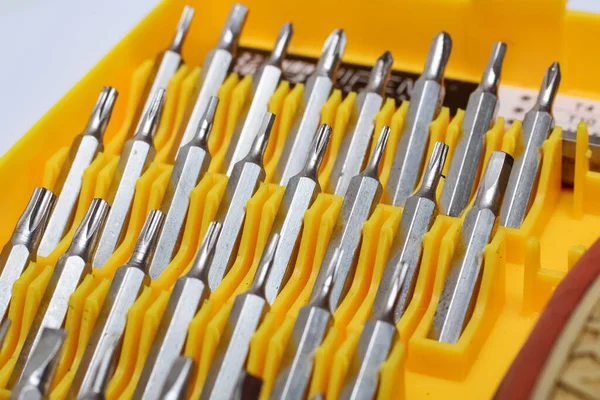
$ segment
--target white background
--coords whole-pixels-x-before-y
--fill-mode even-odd
[[[125,35],[133,26],[158,4],[160,0],[0,0],[0,156],[25,132]],[[570,0],[568,8],[600,13],[600,0]]]

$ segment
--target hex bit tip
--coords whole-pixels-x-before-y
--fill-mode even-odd
[[[282,62],[286,55],[293,35],[293,24],[287,21],[280,30],[273,49],[267,62],[268,65],[272,65],[281,68]]]
[[[370,73],[369,80],[364,90],[368,92],[379,93],[382,97],[385,93],[385,88],[390,76],[394,60],[391,52],[386,50],[376,61]]]
[[[161,392],[160,398],[166,400],[170,400],[185,399],[187,394],[187,388],[188,382],[192,374],[194,367],[194,362],[190,357],[180,356],[173,363],[168,374],[164,385]]]
[[[561,74],[559,62],[555,62],[546,70],[538,96],[536,104],[533,109],[533,111],[550,112],[555,98],[558,91],[561,79]]]
[[[202,280],[202,281],[207,282],[208,277],[207,276],[208,268],[213,258],[215,247],[222,225],[221,223],[214,221],[210,223],[206,233],[195,258],[193,265],[186,275],[188,277]]]
[[[322,76],[326,76],[333,80],[341,61],[347,42],[346,35],[343,29],[335,29],[328,37],[325,42],[320,59],[316,68],[316,74]]]
[[[424,70],[422,76],[427,80],[433,80],[440,83],[443,78],[445,69],[449,59],[452,47],[452,40],[450,35],[443,31],[435,36],[431,44],[428,52]]]
[[[152,210],[148,216],[138,238],[130,259],[127,264],[137,267],[145,271],[153,256],[156,244],[161,233],[163,223],[165,217],[164,213],[159,210]]]
[[[235,58],[239,42],[239,38],[247,17],[248,11],[248,7],[240,3],[236,3],[232,7],[222,30],[217,46],[218,49],[228,50]]]
[[[483,177],[479,185],[475,198],[474,205],[480,209],[490,209],[496,215],[498,215],[510,175],[513,163],[513,157],[506,153],[499,151],[495,151],[491,155]]]
[[[502,67],[507,47],[506,43],[500,42],[496,42],[493,47],[492,52],[484,71],[479,87],[482,91],[497,94],[499,84],[501,76]]]
[[[159,126],[163,107],[165,102],[166,93],[165,89],[159,88],[151,101],[150,106],[141,118],[139,125],[139,128],[135,135],[135,139],[151,142]]]
[[[90,116],[86,127],[82,135],[93,136],[101,143],[106,129],[110,120],[118,94],[117,90],[109,86],[103,87],[95,105]]]
[[[177,53],[181,53],[182,46],[185,39],[189,30],[190,25],[195,12],[194,8],[186,4],[182,13],[177,26],[175,36],[169,48],[169,50],[173,51]]]

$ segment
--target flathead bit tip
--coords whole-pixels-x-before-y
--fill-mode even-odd
[[[344,53],[347,41],[346,39],[346,35],[343,29],[335,29],[328,37],[325,42],[315,73],[320,76],[327,76],[331,79],[335,79],[335,75],[339,66]]]
[[[449,148],[444,142],[436,142],[433,149],[432,153],[424,173],[422,183],[417,193],[417,195],[425,196],[435,200],[435,194],[440,179],[442,175]]]
[[[232,7],[222,30],[217,47],[217,48],[229,51],[234,57],[235,57],[239,43],[239,38],[247,17],[248,9],[245,5],[236,2]]]
[[[366,173],[372,176],[377,177],[379,176],[379,166],[384,155],[386,147],[390,132],[390,127],[384,126],[382,129],[375,147],[371,155],[369,162],[365,168],[362,173],[364,174]]]
[[[187,4],[184,8],[177,26],[175,36],[170,46],[169,50],[179,53],[181,53],[182,46],[186,36],[189,30],[190,25],[195,12],[194,8],[188,5]]]
[[[491,155],[477,191],[474,205],[480,209],[490,209],[496,216],[499,213],[514,161],[512,156],[502,151],[495,151]]]
[[[376,61],[371,71],[368,83],[364,91],[379,93],[382,97],[385,93],[385,89],[391,73],[392,67],[394,61],[391,52],[385,51]]]
[[[281,67],[282,62],[286,55],[293,35],[293,27],[292,23],[288,22],[282,26],[280,30],[273,49],[270,56],[268,63],[275,66]]]
[[[272,129],[276,118],[275,114],[268,112],[264,116],[261,123],[252,145],[249,155],[252,158],[257,162],[259,162],[262,164],[263,157],[266,150]]]
[[[153,256],[155,248],[161,233],[165,216],[163,212],[159,210],[152,210],[147,217],[136,243],[128,264],[135,266],[145,271]]]
[[[500,42],[496,42],[493,47],[492,52],[485,69],[480,84],[480,89],[487,92],[497,94],[501,76],[502,67],[507,47],[506,43]]]
[[[260,295],[264,298],[265,285],[272,265],[274,256],[279,240],[279,234],[276,233],[272,235],[263,252],[256,272],[252,284],[250,291],[256,294]]]
[[[555,62],[546,70],[534,110],[537,111],[550,112],[555,98],[558,91],[561,79],[561,74],[559,62]]]
[[[160,88],[155,93],[151,101],[151,105],[141,117],[141,122],[139,125],[138,131],[135,136],[139,140],[151,141],[158,129],[160,122],[163,107],[165,102],[166,94],[166,89]]]
[[[95,251],[101,233],[104,227],[110,208],[109,204],[105,200],[98,198],[94,198],[90,204],[82,221],[78,227],[73,237],[69,250],[70,253],[77,254],[87,261],[90,260]]]
[[[56,201],[56,195],[51,191],[43,187],[39,187],[34,189],[33,193],[24,211],[21,215],[18,221],[13,234],[13,241],[20,243],[31,245],[31,251],[34,251],[38,246],[51,214]]]
[[[318,174],[322,161],[326,153],[332,130],[331,126],[327,124],[321,124],[318,129],[315,138],[314,138],[304,171],[306,175],[310,175],[311,177],[316,178]]]
[[[431,44],[428,52],[423,75],[427,80],[434,80],[438,82],[442,81],[447,63],[449,59],[452,47],[452,40],[450,35],[443,31],[435,36]]]
[[[36,386],[43,395],[48,395],[52,381],[60,360],[60,355],[66,336],[66,331],[62,329],[43,328],[38,344],[33,350],[27,363],[25,371],[23,373],[23,384],[27,385]]]
[[[216,96],[211,96],[208,103],[206,108],[201,118],[195,135],[198,140],[200,145],[205,145],[207,142],[211,132],[217,107],[219,103],[219,98]]]
[[[181,356],[173,361],[161,392],[160,399],[177,399],[186,398],[187,387],[190,376],[191,376],[194,365],[193,360],[189,357]]]
[[[103,138],[105,132],[111,117],[118,94],[117,90],[109,86],[107,86],[102,88],[101,92],[89,118],[87,125],[82,135],[95,136],[99,142],[102,142]]]
[[[213,220],[209,225],[206,233],[198,251],[193,264],[190,270],[187,274],[188,277],[200,279],[207,283],[208,276],[207,278],[208,269],[213,257],[216,243],[221,229],[222,224]]]

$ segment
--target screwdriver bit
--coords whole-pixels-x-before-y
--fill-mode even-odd
[[[183,43],[187,35],[195,11],[193,7],[185,6],[177,25],[175,35],[169,48],[159,54],[156,58],[145,87],[139,104],[134,115],[133,121],[137,121],[136,132],[141,128],[143,121],[140,117],[147,113],[150,107],[152,107],[153,100],[159,90],[167,90],[169,81],[175,74],[183,61],[181,54]]]
[[[289,131],[279,160],[275,172],[275,180],[281,186],[287,186],[288,181],[302,170],[309,152],[309,148],[319,124],[321,110],[328,98],[335,82],[336,76],[346,45],[346,36],[344,30],[337,29],[327,38],[315,71],[308,79],[304,87],[303,95],[296,113],[298,117]]]
[[[445,32],[440,32],[433,40],[428,53],[423,74],[415,82],[411,95],[410,102],[403,125],[400,140],[392,164],[386,190],[385,203],[397,206],[403,206],[406,200],[412,193],[419,178],[429,136],[429,128],[431,123],[438,115],[444,99],[443,76],[450,55],[452,44],[451,37]]]
[[[258,69],[254,74],[252,78],[252,82],[251,93],[248,95],[251,100],[250,107],[244,110],[238,121],[226,151],[223,163],[227,176],[231,176],[234,166],[249,151],[264,114],[268,111],[268,104],[270,99],[275,91],[282,76],[282,62],[286,55],[289,44],[293,34],[293,28],[291,23],[286,23],[281,29],[273,50],[270,56]]]
[[[31,361],[28,365],[24,373],[24,379],[12,390],[11,399],[17,400],[44,399],[48,398],[54,376],[60,360],[60,355],[67,332],[61,329],[43,328],[39,344],[32,353]]]
[[[15,384],[22,378],[23,374],[28,368],[29,364],[33,362],[32,358],[36,348],[41,339],[42,332],[46,328],[59,329],[63,327],[69,307],[69,298],[86,276],[92,272],[91,265],[91,260],[109,210],[108,204],[103,199],[93,199],[82,221],[73,237],[70,247],[58,260],[52,274],[34,318],[12,373],[9,384]]]
[[[485,143],[485,135],[493,123],[498,105],[498,88],[500,81],[501,71],[507,45],[498,41],[493,48],[492,53],[478,87],[469,97],[462,124],[462,135],[456,146],[440,200],[440,208],[444,214],[453,217],[459,217],[467,206],[473,192],[474,185]]]
[[[0,254],[0,320],[4,319],[7,314],[12,294],[13,284],[18,279],[29,263],[36,260],[36,252],[50,215],[57,198],[52,191],[41,187],[35,189],[24,211],[18,221],[9,242],[5,244]]]
[[[395,321],[398,322],[409,304],[417,281],[422,252],[423,238],[432,225],[438,213],[438,207],[436,203],[436,190],[441,177],[448,151],[448,145],[438,141],[435,145],[420,187],[416,193],[407,199],[402,214],[401,220],[392,242],[388,259],[381,282],[390,282],[394,273],[403,262],[407,264],[406,280],[400,290],[399,299],[396,303],[397,307],[394,311]],[[387,304],[387,300],[390,296],[389,292],[390,286],[381,284],[378,289],[372,309],[372,314],[382,314]]]
[[[207,269],[212,259],[214,248],[220,231],[221,225],[217,222],[211,222],[192,266],[188,273],[177,280],[175,284],[146,360],[144,367],[132,398],[146,400],[159,399],[160,390],[165,383],[169,369],[174,360],[179,356],[184,345],[189,324],[204,301],[209,295],[207,276]]]
[[[169,367],[169,372],[166,377],[164,385],[158,397],[163,400],[187,400],[187,386],[194,367],[194,363],[192,359],[188,357],[181,356],[176,358],[174,362]]]
[[[116,368],[118,350],[119,344],[118,340],[114,340],[112,344],[103,355],[95,374],[92,379],[92,383],[88,391],[79,395],[78,400],[104,400],[106,396],[106,390]]]
[[[434,318],[431,334],[432,338],[442,342],[453,344],[457,342],[468,319],[468,313],[476,297],[475,289],[483,262],[483,253],[493,234],[513,163],[512,157],[504,152],[496,151],[491,155],[484,175],[479,185],[473,205],[466,213],[462,227],[436,311]]]
[[[232,60],[236,57],[239,43],[239,37],[246,20],[248,8],[242,4],[236,3],[232,7],[222,30],[217,46],[209,52],[204,60],[196,86],[196,91],[192,95],[188,103],[184,118],[181,122],[173,150],[178,151],[176,146],[182,147],[192,140],[199,122],[206,108],[210,98],[217,95],[218,90],[224,81],[232,64]]]
[[[267,250],[263,253],[257,269],[250,289],[236,297],[228,318],[227,322],[215,351],[215,355],[204,384],[200,399],[215,399],[229,400],[234,394],[239,378],[243,371],[250,345],[250,340],[270,308],[270,303],[266,300],[264,290],[267,277],[272,264],[273,256],[279,239],[279,235],[273,235],[267,245]]]
[[[38,249],[38,256],[45,257],[51,254],[64,236],[72,221],[82,184],[84,172],[94,160],[97,154],[103,151],[103,137],[111,116],[118,93],[113,87],[104,87],[101,92],[84,131],[74,139],[67,157],[63,165],[54,189],[58,197]]]
[[[546,71],[536,103],[532,109],[526,114],[523,120],[520,138],[521,142],[516,149],[524,149],[516,157],[514,167],[508,183],[505,198],[500,214],[500,224],[510,228],[520,228],[532,201],[542,159],[542,145],[554,127],[555,123],[551,110],[554,100],[560,84],[561,77],[560,66],[555,62]]]
[[[364,325],[343,386],[340,398],[350,400],[361,400],[374,399],[377,391],[381,365],[386,361],[397,334],[396,324],[394,315],[402,286],[406,283],[405,279],[408,267],[408,263],[401,263],[396,265],[390,281],[381,280],[380,287],[386,286],[387,288],[383,306],[376,313],[372,310],[370,318]]]
[[[12,322],[10,319],[5,319],[0,325],[0,350],[4,344],[7,334]]]
[[[371,72],[367,86],[358,95],[356,99],[346,133],[342,139],[329,180],[331,186],[327,191],[338,196],[344,196],[348,188],[351,178],[359,174],[368,155],[368,150],[375,124],[375,118],[383,103],[387,82],[390,76],[393,59],[391,52],[387,51],[378,58]]]
[[[369,162],[362,172],[351,179],[350,184],[343,201],[340,213],[335,223],[322,265],[328,265],[336,250],[342,250],[342,254],[333,284],[330,297],[332,310],[336,310],[348,290],[354,274],[355,260],[360,244],[363,225],[370,216],[379,202],[382,194],[382,186],[379,180],[379,165],[384,153],[390,130],[388,126],[384,126]],[[327,268],[320,268],[311,296],[319,296],[322,291],[322,287],[327,279]]]
[[[156,152],[153,143],[153,137],[159,125],[163,106],[165,99],[165,91],[160,88],[153,100],[152,106],[142,117],[143,122],[133,138],[125,143],[107,197],[107,201],[111,206],[92,264],[94,268],[101,268],[108,260],[122,240],[128,222],[130,210],[134,199],[136,183],[138,179],[148,168],[154,159]]]
[[[153,259],[149,268],[150,279],[157,279],[173,258],[180,245],[184,225],[189,205],[191,192],[206,173],[211,161],[211,156],[208,149],[208,140],[211,130],[217,106],[219,101],[217,97],[211,97],[194,138],[182,148],[177,156],[165,194],[162,201],[161,210],[165,215],[163,231],[159,239]]]
[[[97,371],[101,366],[105,354],[112,349],[117,346],[125,328],[128,310],[134,303],[145,286],[149,284],[150,280],[146,270],[152,258],[164,219],[164,214],[158,210],[153,210],[149,214],[128,262],[117,269],[97,319],[71,386],[72,397],[92,391]]]
[[[266,113],[255,137],[252,147],[246,157],[237,163],[227,183],[226,189],[214,219],[222,225],[221,232],[217,241],[213,259],[208,271],[208,283],[210,291],[214,291],[233,264],[236,256],[246,211],[246,203],[254,194],[266,175],[263,164],[263,159],[275,117],[273,113]]]
[[[311,146],[308,158],[302,171],[297,175],[291,178],[286,188],[271,230],[271,236],[278,234],[280,238],[273,260],[273,265],[265,286],[265,295],[268,302],[272,303],[291,275],[292,270],[291,265],[296,257],[299,246],[303,224],[304,215],[313,203],[321,190],[318,180],[318,174],[320,166],[327,149],[332,130],[328,124],[321,124]]]
[[[323,285],[319,286],[319,292],[313,295],[308,304],[300,309],[291,334],[283,354],[279,375],[276,379],[270,399],[289,400],[295,399],[300,400],[306,398],[309,381],[311,377],[315,352],[320,346],[332,323],[332,310],[330,297],[338,264],[342,259],[343,251],[336,249],[328,264],[322,266],[326,271]]]

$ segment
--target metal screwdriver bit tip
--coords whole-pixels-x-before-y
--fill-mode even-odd
[[[173,363],[168,374],[159,399],[168,400],[182,400],[187,398],[187,388],[188,382],[192,374],[194,367],[194,363],[192,359],[188,357],[180,356]]]
[[[211,132],[217,107],[219,103],[219,98],[215,96],[211,96],[209,100],[208,104],[200,120],[194,139],[192,139],[192,144],[201,143],[202,145],[206,145],[208,141],[209,136]]]
[[[142,116],[139,125],[139,127],[134,138],[137,139],[144,139],[148,141],[152,140],[158,128],[166,96],[166,90],[161,88],[157,90],[157,91],[151,102],[150,106]]]
[[[404,262],[400,262],[395,270],[390,282],[380,282],[380,285],[389,285],[390,289],[387,293],[387,297],[383,301],[384,306],[378,313],[374,313],[370,319],[384,321],[395,325],[395,309],[399,299],[400,299],[401,289],[404,283],[408,269],[408,263]]]
[[[165,216],[160,210],[152,210],[149,214],[141,231],[131,256],[127,264],[137,267],[144,270],[149,263],[153,256],[156,244],[160,235]]]
[[[0,325],[0,349],[3,347],[7,334],[12,323],[10,319],[5,319]]]
[[[319,127],[310,150],[308,156],[304,169],[304,174],[312,177],[316,179],[323,159],[326,153],[332,130],[331,126],[327,124],[321,124]]]
[[[256,136],[254,140],[248,156],[258,164],[263,165],[263,157],[267,147],[273,125],[276,117],[274,113],[267,112],[264,116]]]
[[[247,7],[239,3],[235,3],[232,7],[222,30],[217,46],[218,49],[223,49],[229,51],[234,57],[237,52],[239,41],[239,37],[242,29],[245,23],[248,11]]]
[[[293,27],[292,23],[288,22],[282,26],[280,30],[273,49],[271,53],[267,62],[268,65],[272,65],[281,68],[281,64],[287,53],[289,45],[291,41],[293,34]]]
[[[105,200],[98,198],[94,198],[90,204],[82,221],[76,231],[71,242],[68,252],[72,254],[78,254],[86,261],[90,260],[92,256],[107,218],[110,208],[108,204]]]
[[[207,280],[207,270],[212,260],[216,243],[222,226],[219,222],[214,221],[210,223],[200,247],[196,255],[193,265],[186,275],[188,277],[199,279],[206,282]]]
[[[82,393],[78,396],[78,400],[104,400],[108,385],[116,367],[117,356],[117,350],[118,346],[112,346],[109,350],[104,353],[98,369],[96,370],[89,390],[84,393]]]
[[[326,76],[333,79],[341,61],[347,42],[345,33],[343,29],[336,29],[330,34],[326,40],[316,68],[316,74],[322,76]]]
[[[101,92],[93,109],[83,134],[93,136],[97,138],[99,142],[102,142],[104,134],[111,117],[118,94],[117,90],[111,87],[107,86],[102,88]]]
[[[381,95],[385,95],[385,87],[390,76],[394,60],[391,52],[385,51],[376,61],[371,71],[367,85],[364,90],[367,91],[377,93]]]
[[[343,258],[343,251],[338,248],[334,252],[329,264],[325,266],[326,270],[326,274],[322,284],[318,287],[313,288],[309,305],[318,307],[326,310],[332,313],[331,298],[331,294],[333,290],[335,277],[339,265]]]
[[[490,209],[496,216],[500,211],[501,205],[508,182],[513,164],[513,157],[506,153],[499,151],[494,151],[490,157],[486,170],[478,188],[474,202],[474,206],[480,209]]]
[[[420,195],[435,200],[435,194],[439,181],[442,176],[442,172],[445,164],[449,148],[444,142],[436,142],[428,164],[423,175],[423,180],[417,192]]]
[[[429,49],[422,77],[428,80],[434,80],[439,83],[443,78],[445,69],[449,59],[452,47],[452,40],[449,34],[443,31],[435,36]]]
[[[261,258],[249,292],[265,298],[265,287],[270,270],[273,262],[273,258],[279,241],[279,235],[274,233],[271,237]]]
[[[501,75],[502,67],[507,47],[506,43],[500,42],[496,42],[493,47],[492,52],[484,71],[479,87],[483,91],[497,94],[499,84]]]
[[[24,211],[21,215],[17,223],[12,237],[11,242],[15,243],[23,244],[30,248],[30,252],[34,253],[38,246],[43,232],[46,226],[48,219],[56,201],[56,197],[53,192],[43,187],[35,188],[35,189]]]
[[[369,161],[362,173],[378,178],[379,174],[379,167],[385,153],[385,151],[390,132],[390,128],[388,126],[384,126],[381,132],[375,147],[372,153]]]
[[[175,36],[169,48],[169,50],[179,53],[181,53],[182,46],[186,36],[189,30],[190,25],[195,12],[194,8],[190,6],[185,6],[178,23],[176,30]]]
[[[554,62],[547,70],[544,76],[537,100],[533,110],[534,111],[550,112],[560,84],[561,76],[560,66],[558,62]]]

